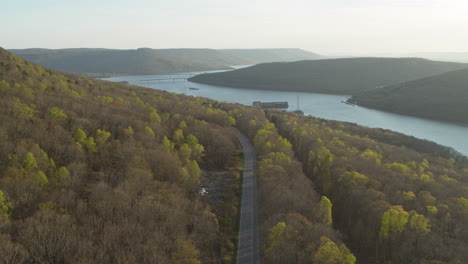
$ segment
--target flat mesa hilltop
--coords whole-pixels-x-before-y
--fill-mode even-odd
[[[332,59],[276,63],[266,63],[232,71],[198,75],[188,79],[193,82],[239,88],[265,90],[312,92],[318,93],[351,95],[358,92],[426,77],[468,67],[468,64],[432,61],[418,58],[348,58],[346,59]]]

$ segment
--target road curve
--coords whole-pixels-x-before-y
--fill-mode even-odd
[[[237,264],[255,264],[260,263],[258,240],[258,223],[257,200],[257,181],[255,171],[255,155],[254,150],[248,139],[243,135],[237,132],[237,136],[242,146],[244,154],[244,169],[242,191],[241,209],[240,218],[239,232],[238,247]]]

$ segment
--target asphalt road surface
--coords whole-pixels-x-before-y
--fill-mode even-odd
[[[242,190],[241,212],[240,217],[237,264],[255,264],[260,263],[258,240],[258,223],[257,200],[257,183],[255,171],[255,154],[252,146],[247,138],[243,135],[239,133],[237,136],[242,146],[244,154],[244,170]]]

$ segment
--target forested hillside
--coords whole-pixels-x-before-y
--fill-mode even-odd
[[[300,49],[290,49],[284,48],[286,49],[223,49],[217,50],[223,53],[238,57],[245,58],[255,62],[255,63],[278,62],[286,62],[304,60],[311,60],[324,59],[325,57],[315,53]]]
[[[439,75],[386,87],[363,92],[354,95],[348,101],[363,106],[396,113],[421,117],[449,122],[463,123],[468,124],[468,69],[465,69],[446,73]]]
[[[328,197],[333,205],[333,225],[345,234],[347,244],[357,255],[357,259],[365,263],[468,263],[466,251],[468,247],[468,230],[465,225],[468,221],[468,165],[428,154],[419,153],[407,146],[400,146],[392,140],[392,133],[363,127],[357,128],[352,124],[295,115],[290,113],[270,112],[268,117],[277,127],[281,135],[291,141],[295,154],[302,163],[307,177],[312,180],[319,193]],[[383,133],[388,134],[380,140],[371,139],[368,135]]]
[[[430,61],[425,59],[411,58],[349,58],[347,59],[336,59],[303,61],[284,63],[267,63],[227,72],[198,75],[188,79],[193,82],[239,88],[265,90],[294,91],[350,95],[357,92],[417,79],[439,74],[468,67],[468,64]]]
[[[115,75],[140,75],[161,74],[229,69],[232,65],[249,65],[263,62],[284,61],[291,61],[309,59],[317,59],[320,55],[299,49],[271,49],[237,50],[193,49],[158,49],[142,48],[134,50],[99,49],[77,48],[75,49],[15,49],[9,50],[21,57],[46,67],[93,77],[99,77]]]
[[[216,263],[222,258],[229,261],[235,255],[236,227],[238,216],[239,165],[236,156],[239,151],[235,137],[230,131],[234,121],[227,113],[213,107],[214,101],[175,95],[148,89],[83,78],[69,74],[61,74],[27,62],[8,52],[0,50],[0,173],[0,263]],[[222,198],[216,197],[220,202],[215,204],[198,194],[198,187],[223,171],[224,185]]]
[[[163,51],[145,48],[134,50],[93,49],[61,49],[57,50],[45,49],[10,50],[14,53],[21,57],[43,66],[68,72],[95,77],[118,75],[139,75],[162,74],[198,71],[205,71],[223,69],[229,69],[227,65],[205,63],[185,58],[171,56]],[[202,53],[206,56],[203,51],[197,51]]]
[[[268,263],[309,263],[313,260],[319,263],[335,260],[350,264],[355,263],[355,257],[341,240],[341,234],[333,229],[331,221],[331,206],[329,199],[316,194],[310,180],[305,177],[288,141],[278,135],[273,124],[267,121],[263,112],[256,108],[220,103],[207,99],[190,97],[149,89],[90,79],[50,70],[26,61],[4,50],[0,49],[0,206],[0,263],[235,263],[235,252],[239,199],[239,147],[232,131],[234,124],[254,141],[259,160],[261,212],[262,257]],[[211,186],[207,196],[201,196],[198,191],[201,186]]]

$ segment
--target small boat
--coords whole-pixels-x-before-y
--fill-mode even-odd
[[[199,90],[199,88],[190,87],[187,89],[194,90]]]

